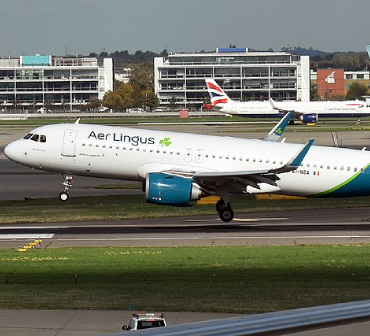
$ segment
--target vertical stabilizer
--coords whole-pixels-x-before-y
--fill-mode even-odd
[[[210,96],[211,101],[211,105],[214,106],[222,108],[225,104],[232,102],[232,101],[219,85],[216,82],[216,81],[211,78],[206,78],[208,79],[205,79],[207,87],[208,92]]]

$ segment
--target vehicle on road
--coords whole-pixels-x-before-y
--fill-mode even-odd
[[[127,331],[136,330],[137,330],[160,327],[165,327],[167,324],[163,313],[140,313],[136,314],[135,312],[132,317],[129,323],[129,324],[123,326],[122,329]]]

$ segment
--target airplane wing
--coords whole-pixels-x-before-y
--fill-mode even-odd
[[[162,173],[190,177],[202,187],[206,190],[213,191],[220,185],[226,185],[229,191],[235,193],[246,192],[250,193],[269,192],[276,192],[280,190],[276,182],[279,178],[277,174],[279,174],[296,170],[301,164],[312,145],[315,140],[311,139],[301,148],[299,152],[283,165],[277,168],[271,168],[243,171],[232,171],[188,172],[177,170],[172,170],[162,171]]]
[[[320,112],[311,108],[309,110],[307,109],[294,109],[293,111],[293,115],[298,117],[299,116],[306,114],[317,114]],[[269,101],[273,109],[277,110],[285,114],[289,112],[290,112],[290,110],[284,109],[277,106],[272,98],[269,98]]]

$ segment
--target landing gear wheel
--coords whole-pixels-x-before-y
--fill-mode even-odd
[[[229,222],[233,220],[234,216],[234,212],[230,206],[227,206],[219,211],[219,215],[220,219],[224,222]]]
[[[216,204],[216,208],[217,212],[220,212],[223,207],[225,207],[226,204],[225,203],[223,199],[220,199]]]
[[[67,201],[69,198],[69,194],[65,192],[61,192],[59,195],[59,199],[62,201]]]

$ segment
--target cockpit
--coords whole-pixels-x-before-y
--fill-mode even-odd
[[[46,136],[44,135],[29,133],[28,134],[22,138],[27,140],[29,139],[36,142],[41,142],[45,143],[46,141]]]

